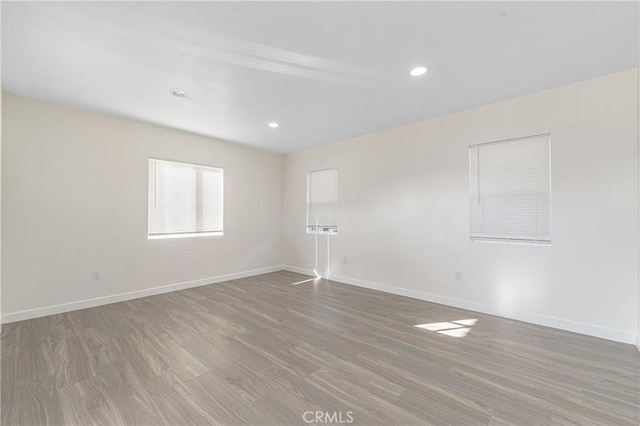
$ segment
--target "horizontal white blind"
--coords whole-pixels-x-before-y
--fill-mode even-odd
[[[337,201],[338,169],[328,169],[308,173],[307,178],[307,233],[337,233]]]
[[[223,169],[170,161],[149,159],[149,235],[154,236],[198,233],[223,232]]]
[[[550,137],[549,134],[469,146],[470,194],[470,226],[471,238],[475,240],[502,240],[547,243],[551,243],[551,188],[550,165]]]

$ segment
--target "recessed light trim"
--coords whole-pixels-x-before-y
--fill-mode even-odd
[[[279,127],[279,123],[275,122],[270,122],[269,124],[268,122],[268,127],[273,128],[277,128]]]
[[[421,76],[427,73],[428,69],[427,68],[423,66],[418,66],[420,67],[413,67],[415,68],[411,69],[410,74],[411,76],[416,77]]]
[[[185,90],[174,88],[169,91],[170,93],[171,94],[177,97],[181,97],[184,98],[188,96],[188,94]]]

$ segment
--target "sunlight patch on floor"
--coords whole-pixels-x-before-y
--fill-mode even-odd
[[[467,336],[471,330],[472,327],[477,323],[478,319],[464,319],[462,320],[457,320],[449,322],[441,322],[421,324],[414,325],[414,327],[445,335],[452,337],[461,338]]]

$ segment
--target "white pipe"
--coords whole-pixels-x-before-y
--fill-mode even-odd
[[[331,235],[327,234],[327,264],[326,275],[326,279],[329,280],[330,266],[330,236]]]

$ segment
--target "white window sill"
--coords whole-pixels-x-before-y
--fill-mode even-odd
[[[338,231],[336,227],[308,226],[306,232],[308,234],[330,235],[337,235]]]
[[[188,233],[170,234],[152,235],[148,235],[148,240],[158,239],[162,239],[185,238],[199,237],[216,236],[220,236],[224,235],[222,231],[216,232],[204,232]]]
[[[548,241],[540,241],[538,242],[530,240],[519,240],[497,239],[482,239],[470,238],[471,242],[474,243],[498,244],[519,245],[542,246],[552,246],[552,242]]]

